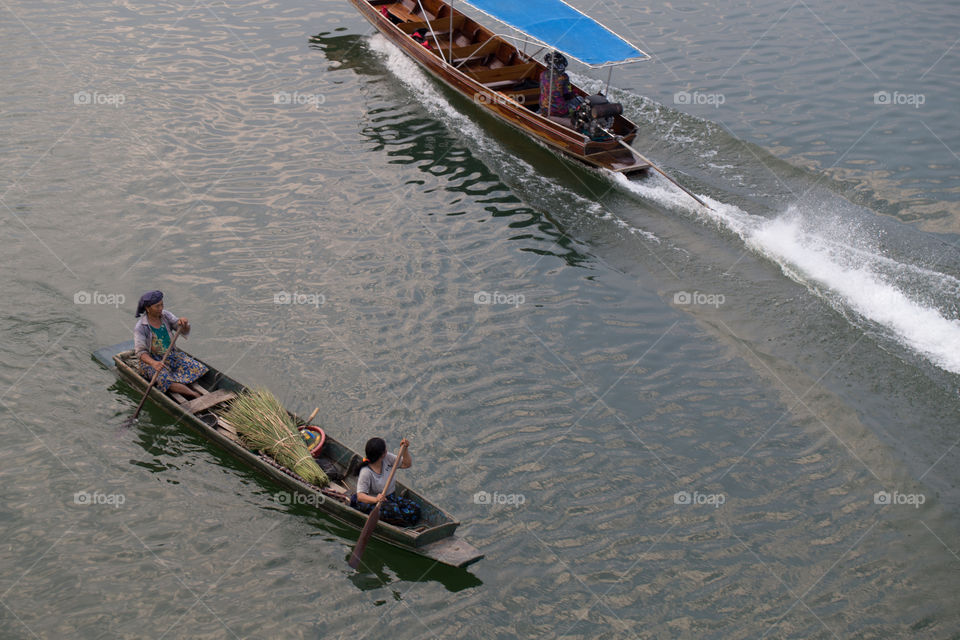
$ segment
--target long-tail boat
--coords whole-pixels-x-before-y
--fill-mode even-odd
[[[580,104],[567,118],[547,113],[540,107],[540,77],[550,70],[525,49],[529,43],[561,53],[594,68],[605,67],[648,59],[648,55],[602,25],[560,0],[467,0],[471,6],[522,33],[524,38],[494,33],[442,0],[350,0],[368,21],[431,74],[483,108],[549,146],[593,166],[632,176],[645,173],[652,165],[629,145],[635,139],[638,126],[622,115],[622,107],[599,94],[592,96],[574,84],[572,102]],[[524,43],[522,51],[511,40]]]
[[[363,457],[324,432],[325,439],[315,458],[331,479],[331,485],[323,488],[311,484],[264,453],[249,449],[232,426],[222,416],[230,400],[246,390],[244,386],[205,362],[209,371],[190,387],[199,394],[198,398],[191,400],[172,392],[165,393],[154,387],[148,392],[153,400],[223,449],[301,496],[297,503],[312,505],[333,518],[361,530],[366,522],[367,515],[349,506],[349,495],[356,490],[357,470]],[[398,480],[396,492],[400,495],[414,499],[421,504],[421,518],[413,528],[399,527],[380,520],[373,534],[374,538],[446,565],[464,567],[481,559],[484,555],[463,539],[454,534],[460,522]],[[132,340],[98,350],[93,356],[105,366],[114,369],[142,393],[150,384],[137,372]],[[291,417],[299,424],[305,422],[291,412]]]

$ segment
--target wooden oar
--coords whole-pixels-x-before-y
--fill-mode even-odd
[[[348,563],[351,568],[357,569],[359,565],[367,543],[380,519],[380,503],[379,498],[384,497],[387,490],[390,486],[396,471],[402,463],[403,456],[407,446],[405,442],[400,448],[394,465],[390,473],[382,491],[378,497],[378,501],[376,505],[369,515],[366,524],[361,532]]]
[[[171,342],[162,359],[160,368],[156,370],[133,416],[124,423],[123,428],[131,425],[137,418],[151,390],[155,384],[164,365],[169,355],[173,350],[175,343],[181,332],[183,326],[179,326]]]
[[[655,170],[662,175],[677,187],[692,198],[701,205],[712,211],[713,209],[700,198],[681,185],[664,171],[651,161],[622,140],[615,134],[602,127],[598,127],[637,157],[651,166]]]

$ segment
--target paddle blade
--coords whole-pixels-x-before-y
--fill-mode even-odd
[[[380,504],[378,503],[368,517],[366,524],[361,532],[348,563],[351,568],[357,569],[360,563],[368,541],[377,525],[380,515]]]

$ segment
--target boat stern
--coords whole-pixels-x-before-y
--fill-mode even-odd
[[[451,536],[418,548],[418,552],[439,562],[456,567],[464,568],[478,561],[484,557],[482,553],[463,539],[457,536]]]
[[[125,351],[131,351],[135,348],[132,340],[124,342],[120,343],[111,346],[103,347],[97,350],[92,354],[94,359],[107,369],[111,369],[115,367],[115,363],[114,358]]]

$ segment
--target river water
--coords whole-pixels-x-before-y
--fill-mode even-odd
[[[642,128],[635,145],[712,204],[703,210],[658,176],[632,183],[585,169],[535,144],[433,81],[368,26],[346,2],[51,3],[11,0],[0,7],[0,247],[4,268],[0,333],[1,524],[0,637],[111,637],[816,638],[958,637],[960,575],[959,398],[960,186],[958,4],[805,2],[574,4],[650,51],[654,60],[615,71],[610,92]],[[462,521],[460,532],[487,556],[467,570],[445,569],[375,542],[362,573],[345,565],[356,533],[301,505],[286,504],[282,492],[150,404],[134,428],[120,430],[139,397],[89,354],[129,338],[138,294],[153,287],[165,291],[167,308],[191,320],[195,331],[182,346],[247,384],[267,386],[300,415],[320,406],[320,423],[358,449],[371,435],[411,439],[414,464],[404,479]],[[607,77],[573,65],[574,80],[598,89]]]

